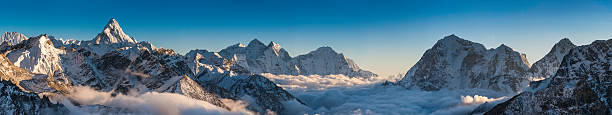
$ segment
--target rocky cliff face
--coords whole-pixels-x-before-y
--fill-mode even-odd
[[[485,114],[611,114],[612,108],[609,101],[611,100],[610,93],[612,90],[612,82],[610,78],[612,75],[610,65],[612,62],[612,40],[598,40],[589,45],[581,46],[571,49],[567,55],[563,58],[559,68],[553,76],[539,82],[535,83],[524,92],[514,97],[503,103],[497,105]]]
[[[468,89],[472,88],[485,89],[490,89],[496,91],[513,93],[520,92],[523,87],[526,87],[529,81],[526,75],[529,68],[529,64],[526,59],[524,54],[519,53],[507,46],[502,45],[494,49],[487,49],[481,44],[462,39],[454,35],[450,35],[445,37],[437,42],[431,49],[427,50],[420,60],[415,64],[397,84],[409,88],[414,88],[429,91],[434,91],[442,89]]]

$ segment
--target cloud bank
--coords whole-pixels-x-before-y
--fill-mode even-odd
[[[198,100],[178,94],[170,93],[147,92],[142,94],[126,95],[120,94],[112,97],[110,92],[100,92],[84,86],[77,86],[70,94],[65,96],[65,97],[61,102],[69,108],[74,114],[165,114],[178,115],[185,114],[183,115],[200,114],[216,114],[214,115],[227,114],[237,115],[244,114],[253,114],[253,113],[245,109],[247,103],[226,99],[222,100],[233,110],[229,111],[204,101]]]
[[[349,77],[341,74],[337,75],[327,75],[323,76],[317,75],[307,75],[309,76],[301,75],[277,75],[266,73],[260,74],[274,82],[278,85],[286,89],[293,90],[302,90],[306,91],[319,90],[326,90],[332,88],[337,88],[344,87],[342,88],[375,84],[383,81],[392,79],[393,78],[373,77]]]
[[[415,90],[408,90],[402,87],[392,86],[384,86],[378,85],[383,81],[390,79],[388,78],[353,78],[340,75],[330,75],[322,76],[316,75],[302,76],[262,74],[307,104],[310,109],[303,112],[307,113],[314,114],[375,114],[390,115],[411,114],[415,115],[442,114],[467,114],[484,102],[495,102],[505,99],[506,94],[501,94],[493,91],[472,89],[466,90],[444,90],[431,92]]]

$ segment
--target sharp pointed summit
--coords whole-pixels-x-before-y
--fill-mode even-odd
[[[119,25],[117,21],[113,18],[111,18],[106,25],[102,32],[97,35],[94,40],[96,41],[93,41],[97,44],[105,44],[124,43],[137,43],[137,41],[126,34],[124,33],[122,29]]]
[[[256,39],[254,39],[248,43],[247,47],[266,47],[262,42],[255,38]]]

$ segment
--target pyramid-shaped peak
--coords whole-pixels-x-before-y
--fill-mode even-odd
[[[107,26],[108,28],[109,26],[112,27],[119,27],[119,25],[117,21],[115,20],[117,19],[112,18],[108,21]]]
[[[564,38],[562,39],[557,43],[554,45],[568,45],[573,46],[575,45],[571,42],[572,41],[567,38]]]
[[[260,41],[256,38],[254,39],[249,42],[247,47],[265,47],[265,45]]]
[[[102,32],[94,39],[96,44],[104,44],[123,43],[137,43],[137,41],[126,34],[125,34],[120,26],[117,21],[113,18],[111,18],[106,25]]]
[[[122,34],[123,32],[123,31],[119,24],[116,20],[115,18],[111,18],[107,23],[105,26],[104,30],[115,30],[119,32],[119,30]]]

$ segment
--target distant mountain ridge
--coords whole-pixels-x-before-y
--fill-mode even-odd
[[[355,62],[342,54],[336,52],[330,47],[321,47],[312,52],[294,57],[290,57],[287,51],[278,44],[274,42],[270,42],[268,45],[264,45],[261,41],[254,39],[246,46],[240,43],[233,45],[221,50],[218,54],[224,58],[230,60],[235,60],[240,63],[238,65],[254,73],[265,73],[291,75],[330,75],[341,74],[353,77],[374,77],[379,76],[372,72],[360,69]]]
[[[0,43],[0,44],[4,44],[5,41],[6,43],[6,45],[13,45],[18,44],[23,41],[28,39],[28,37],[23,34],[16,32],[3,32],[1,36],[0,37],[0,41],[3,41],[3,43]]]

